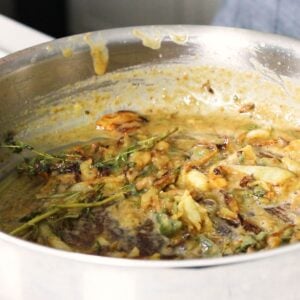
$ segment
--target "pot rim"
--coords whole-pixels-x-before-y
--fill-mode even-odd
[[[84,263],[88,263],[105,266],[140,268],[196,268],[240,263],[260,259],[272,257],[276,255],[285,254],[294,251],[300,250],[300,243],[291,245],[284,246],[274,249],[247,254],[233,255],[225,257],[178,260],[145,260],[107,257],[70,252],[59,250],[29,242],[9,235],[0,231],[0,240],[18,247],[24,248],[29,251],[37,254],[48,255],[52,255],[61,258]],[[132,35],[132,30],[137,29],[143,31],[156,27],[165,31],[169,30],[173,32],[177,30],[185,32],[189,35],[215,35],[223,35],[225,34],[231,38],[236,38],[243,37],[248,44],[263,42],[284,47],[288,46],[288,48],[300,54],[300,42],[296,39],[269,33],[265,33],[244,29],[240,29],[225,27],[194,25],[156,25],[154,26],[139,26],[119,28],[96,31],[90,33],[91,35],[100,36],[107,44],[117,42],[132,41],[137,42],[138,39]],[[75,40],[80,40],[81,47],[88,48],[87,44],[83,44],[83,38],[86,33],[76,35],[62,38],[31,47],[17,52],[0,59],[0,76],[8,74],[16,70],[20,67],[19,60],[23,66],[47,59],[47,54],[51,48],[50,55],[54,56],[61,52],[61,45],[68,45],[71,39]],[[31,59],[42,51],[42,55],[37,57],[35,61]]]
[[[233,255],[225,257],[192,259],[178,260],[147,260],[109,257],[92,255],[80,253],[64,251],[37,244],[11,236],[0,231],[0,240],[2,240],[17,247],[23,248],[35,254],[48,255],[55,256],[59,258],[66,259],[83,263],[87,263],[105,266],[133,268],[145,268],[150,269],[155,268],[195,268],[208,267],[246,262],[250,262],[254,260],[269,258],[282,254],[287,254],[300,249],[300,243],[290,245],[282,246],[278,248],[245,254]]]
[[[24,49],[0,58],[0,76],[8,74],[22,67],[42,61],[57,55],[62,55],[62,49],[70,47],[75,52],[85,51],[90,50],[85,38],[88,35],[95,42],[102,42],[107,46],[116,43],[124,43],[137,42],[142,43],[141,39],[134,36],[133,31],[136,29],[141,32],[148,34],[154,34],[158,32],[161,37],[162,43],[166,40],[170,40],[170,35],[178,33],[187,35],[187,40],[182,45],[188,44],[192,38],[195,43],[201,38],[211,40],[216,39],[216,45],[223,43],[228,47],[231,43],[237,43],[242,44],[246,47],[250,45],[259,44],[264,45],[269,43],[273,46],[279,46],[286,50],[291,50],[293,55],[296,51],[300,55],[300,41],[295,38],[281,35],[240,28],[203,25],[184,25],[178,24],[176,25],[164,25],[134,26],[109,29],[87,32],[73,35],[56,39],[37,45]]]

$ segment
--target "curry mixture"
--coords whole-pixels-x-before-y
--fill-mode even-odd
[[[29,145],[15,140],[13,134],[8,134],[1,146],[25,156],[24,161],[18,167],[18,172],[2,192],[4,196],[0,203],[0,228],[15,236],[54,248],[103,256],[151,259],[182,259],[214,257],[253,252],[296,242],[300,239],[300,182],[300,131],[281,130],[255,124],[237,124],[227,119],[226,125],[218,124],[199,116],[159,113],[143,115],[132,111],[118,111],[101,117],[95,124],[97,135],[92,141],[73,146],[61,153],[49,153],[41,152]],[[11,209],[11,200],[5,202],[5,193],[9,194],[10,186],[16,185],[16,180],[26,182],[32,192],[26,201],[22,208]],[[239,113],[246,113],[255,107],[244,106]]]

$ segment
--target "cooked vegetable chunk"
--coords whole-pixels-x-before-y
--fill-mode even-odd
[[[249,175],[253,175],[256,179],[264,181],[275,185],[284,183],[287,180],[295,176],[292,172],[288,171],[288,170],[277,167],[259,166],[236,165],[235,165],[230,165],[229,167],[238,172],[245,173],[243,174]]]
[[[132,131],[139,128],[145,123],[148,122],[146,118],[141,116],[134,112],[130,111],[118,111],[120,112],[105,115],[100,118],[96,123],[97,126],[103,129],[111,131],[128,132]]]
[[[300,143],[300,133],[296,130],[285,131],[257,126],[241,126],[233,120],[227,120],[226,126],[215,117],[213,124],[209,118],[161,113],[150,113],[145,116],[133,111],[120,111],[102,116],[95,124],[100,130],[90,129],[93,139],[66,149],[64,153],[43,153],[25,142],[15,141],[11,134],[0,146],[7,155],[7,148],[24,156],[24,162],[17,167],[18,173],[4,180],[0,189],[2,196],[0,200],[0,229],[24,239],[66,251],[73,251],[96,255],[136,259],[183,259],[216,257],[242,253],[249,253],[296,242],[300,239]],[[255,108],[248,106],[239,111],[246,115]]]

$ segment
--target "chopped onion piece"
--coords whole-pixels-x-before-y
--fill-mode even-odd
[[[285,169],[284,169],[277,167],[260,166],[238,165],[229,165],[229,167],[238,172],[247,174],[248,175],[253,175],[255,179],[260,180],[276,185],[281,184],[287,180],[295,176],[295,174]]]

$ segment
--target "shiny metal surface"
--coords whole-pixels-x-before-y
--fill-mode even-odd
[[[59,251],[28,243],[4,234],[0,232],[0,299],[95,299],[99,297],[106,299],[181,299],[185,297],[192,299],[217,299],[260,299],[265,298],[281,299],[280,294],[283,290],[287,292],[285,299],[297,299],[297,279],[300,274],[300,244],[260,253],[214,259],[175,261],[140,261],[99,257]],[[297,81],[300,77],[300,42],[289,38],[243,30],[213,27],[191,26],[160,26],[156,27],[142,27],[138,30],[148,33],[159,32],[163,42],[157,51],[144,46],[132,33],[132,28],[109,30],[91,33],[90,38],[96,43],[105,43],[109,51],[108,72],[150,64],[177,63],[212,65],[241,70],[264,72],[267,78],[271,74],[275,74],[271,79],[281,84],[282,75]],[[0,60],[0,100],[1,104],[0,125],[0,136],[8,129],[25,125],[37,116],[30,114],[30,109],[44,104],[43,99],[61,88],[89,78],[95,75],[89,47],[84,39],[84,34],[57,40],[16,53]],[[186,43],[178,44],[171,41],[174,34],[187,37]],[[73,55],[69,57],[63,57],[63,49],[72,49]]]

